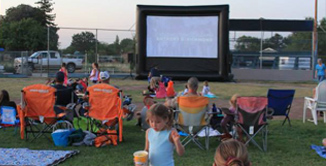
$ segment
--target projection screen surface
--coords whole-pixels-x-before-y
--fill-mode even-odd
[[[147,40],[146,49],[147,53],[147,57],[156,58],[156,57],[160,58],[164,57],[173,58],[218,58],[218,16],[147,16],[146,21],[147,32],[146,36]]]

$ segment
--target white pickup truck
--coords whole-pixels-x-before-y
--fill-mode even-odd
[[[26,63],[26,58],[23,58],[23,61],[21,57],[17,58],[15,58],[14,63],[14,65],[17,72],[20,68],[23,63],[27,68],[32,71],[35,69],[47,69],[48,65],[50,69],[59,70],[61,66],[62,63],[66,63],[66,67],[69,73],[73,73],[76,69],[81,69],[82,67],[82,59],[78,59],[62,58],[59,52],[57,51],[37,51],[27,58],[27,62]],[[49,61],[49,66],[48,64]]]

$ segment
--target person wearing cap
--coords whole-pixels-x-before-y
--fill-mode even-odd
[[[104,72],[100,72],[100,83],[105,83],[110,85],[118,89],[120,89],[118,86],[110,84],[110,75],[108,71],[102,71]]]
[[[64,106],[64,107],[70,103],[76,103],[77,99],[77,95],[76,95],[71,87],[67,87],[63,85],[65,76],[63,72],[60,71],[56,73],[55,81],[55,85],[52,86],[57,89],[56,95],[55,109],[56,114],[60,114],[61,113],[65,111],[56,106]]]
[[[100,72],[100,79],[101,83],[111,84],[110,83],[110,76],[108,72],[106,71],[102,71],[104,72]]]

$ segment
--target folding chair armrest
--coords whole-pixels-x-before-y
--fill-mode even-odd
[[[233,116],[237,114],[233,112],[232,112],[227,108],[220,108],[220,109],[224,114],[228,115],[232,115]]]
[[[65,116],[67,114],[65,113],[61,113],[57,115],[57,118],[61,118]]]
[[[206,112],[205,116],[205,120],[208,125],[210,121],[210,120],[213,116],[213,115],[218,113],[213,112]]]
[[[275,112],[273,108],[268,108],[267,110],[266,117],[272,117],[274,113]]]
[[[316,100],[312,98],[308,97],[303,98],[308,101],[315,102],[316,102]]]

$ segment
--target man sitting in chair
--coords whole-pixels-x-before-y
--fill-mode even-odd
[[[110,84],[110,75],[108,71],[102,71],[104,72],[100,72],[100,81],[101,83],[108,84],[118,89],[120,89],[118,86]]]
[[[187,85],[188,89],[187,93],[184,93],[183,96],[200,96],[200,93],[197,92],[199,83],[198,79],[196,77],[192,77],[188,79]],[[175,109],[177,105],[177,101],[176,101],[178,96],[177,96],[173,98],[167,98],[164,104],[166,106],[170,108]]]
[[[76,103],[78,98],[76,94],[74,93],[72,88],[69,88],[63,85],[64,81],[64,73],[60,71],[56,73],[55,84],[53,87],[57,89],[56,96],[56,100],[54,109],[57,115],[64,112],[63,106],[64,107],[65,107],[70,103]]]
[[[199,83],[198,79],[196,77],[192,77],[190,78],[189,78],[187,83],[188,91],[188,92],[183,95],[185,96],[200,96],[200,93],[197,92]]]

